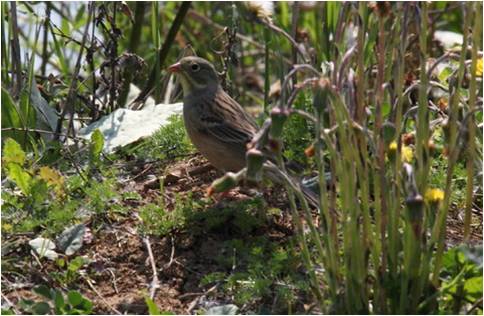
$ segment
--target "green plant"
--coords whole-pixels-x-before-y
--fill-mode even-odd
[[[331,64],[322,66],[321,71],[308,64],[295,65],[281,83],[282,100],[271,112],[271,120],[267,119],[260,135],[269,135],[255,139],[255,148],[271,148],[278,166],[266,164],[253,171],[251,164],[236,174],[228,174],[211,185],[214,192],[229,189],[246,175],[252,175],[263,169],[277,174],[284,179],[303,262],[307,270],[310,286],[321,311],[335,313],[435,313],[445,305],[434,305],[428,310],[421,305],[429,295],[441,297],[445,240],[446,222],[451,200],[461,200],[466,186],[467,221],[464,228],[468,237],[470,211],[473,195],[474,162],[481,160],[483,155],[471,148],[478,148],[478,141],[466,131],[477,129],[474,114],[478,92],[476,88],[468,89],[464,83],[464,74],[469,74],[471,82],[476,82],[476,52],[482,45],[481,5],[467,4],[463,8],[463,48],[472,40],[473,54],[461,53],[454,57],[458,60],[451,73],[440,78],[449,82],[448,87],[433,77],[429,63],[430,50],[429,3],[420,3],[416,6],[380,3],[370,9],[365,3],[336,5],[328,2],[325,7],[332,22],[327,28],[334,31],[333,40],[326,52]],[[313,149],[306,152],[314,157],[318,174],[320,198],[319,226],[315,221],[298,183],[287,173],[279,146],[292,131],[283,129],[299,93],[306,88],[312,88],[313,105],[295,112],[314,124]],[[434,157],[435,146],[431,141],[434,130],[440,127],[443,131],[443,145],[446,158]],[[442,90],[450,104],[444,111],[436,109],[429,91],[434,88]],[[442,187],[432,187],[431,167],[435,165],[443,174]],[[409,50],[410,24],[417,28],[418,47],[413,51]],[[343,35],[349,19],[357,28],[357,36],[349,40]],[[407,75],[409,65],[420,68],[417,81]],[[465,175],[459,166],[459,159],[465,159],[468,168]],[[265,283],[255,282],[253,290],[265,291]],[[407,144],[406,135],[415,129],[413,142]],[[436,62],[434,66],[451,57],[449,53]],[[315,274],[318,266],[324,266],[323,274]],[[420,19],[411,18],[418,8]],[[326,171],[331,171],[331,179],[325,179]],[[407,55],[415,55],[413,62],[407,59]],[[472,24],[475,30],[471,35],[468,31]],[[461,155],[468,145],[467,156]],[[304,73],[304,80],[296,76]],[[298,79],[298,86],[290,87]],[[454,296],[453,303],[460,308]]]
[[[146,141],[136,148],[137,155],[141,157],[145,156],[152,159],[165,160],[181,157],[194,152],[194,148],[187,136],[182,117],[178,115],[174,115],[169,119],[170,123],[162,127]]]
[[[33,288],[33,292],[37,294],[41,299],[36,301],[32,300],[22,299],[18,304],[21,309],[27,313],[43,315],[48,314],[75,315],[92,314],[93,303],[76,291],[69,291],[65,296],[60,290],[52,289],[44,285]]]
[[[298,272],[299,261],[296,256],[294,247],[287,249],[272,243],[264,236],[257,236],[252,238],[228,240],[220,250],[221,254],[215,259],[230,272],[216,272],[205,275],[200,282],[201,286],[205,286],[217,283],[221,284],[226,292],[234,297],[234,303],[238,306],[247,306],[245,312],[249,313],[284,314],[293,312],[297,304],[302,304],[297,300],[311,291],[303,273]],[[279,302],[276,306],[273,301]]]
[[[88,212],[100,214],[122,213],[126,210],[117,202],[119,199],[118,194],[115,190],[115,183],[114,179],[115,171],[111,170],[106,171],[99,177],[106,177],[104,181],[100,182],[93,178],[89,181],[85,178],[84,173],[66,177],[58,170],[47,166],[38,166],[31,155],[27,155],[16,141],[10,138],[5,140],[2,153],[2,171],[8,180],[6,187],[2,191],[2,197],[4,201],[2,219],[12,226],[11,230],[24,232],[34,230],[39,227],[45,227],[49,233],[56,234],[74,221],[79,214],[79,209],[82,205]],[[105,166],[99,162],[97,166],[104,170]],[[17,187],[21,191],[20,195],[14,192]]]
[[[61,258],[56,260],[57,265],[62,271],[59,272],[55,271],[51,273],[52,277],[60,284],[64,284],[68,286],[72,285],[76,283],[80,277],[79,271],[82,267],[88,263],[88,261],[85,257],[78,256],[70,260]]]

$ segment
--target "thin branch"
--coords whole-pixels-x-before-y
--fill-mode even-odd
[[[59,118],[56,129],[56,134],[55,139],[58,140],[62,129],[62,124],[65,116],[68,112],[70,114],[70,118],[67,130],[67,135],[71,129],[74,137],[73,119],[74,115],[75,91],[77,88],[77,79],[80,71],[83,52],[88,35],[89,28],[91,21],[91,17],[96,4],[90,2],[89,6],[89,10],[81,45],[78,57],[72,79],[68,94],[63,105],[61,116]]]
[[[144,242],[148,251],[149,260],[151,265],[153,277],[149,287],[150,289],[150,298],[153,299],[156,291],[156,289],[160,288],[160,283],[158,277],[157,270],[154,258],[152,251],[150,242],[148,237],[144,237],[146,238],[143,238],[143,243]]]
[[[158,57],[158,65],[162,68],[166,59],[168,55],[169,50],[172,45],[186,15],[190,6],[191,6],[191,1],[187,1],[182,3],[172,24],[164,42],[159,52]],[[127,108],[131,108],[134,104],[134,108],[138,108],[138,104],[142,103],[147,97],[150,93],[156,83],[155,82],[157,72],[161,72],[155,65],[152,69],[150,76],[146,85],[142,92],[138,96]]]
[[[219,31],[224,31],[225,27],[211,20],[207,17],[202,15],[191,9],[188,12],[188,16],[193,19],[201,23],[211,27]],[[236,35],[237,38],[262,50],[266,49],[264,45],[258,42],[249,37],[238,32]],[[280,54],[274,51],[270,50],[269,53],[272,57],[281,58],[287,65],[292,65],[292,61],[288,59]]]
[[[91,281],[87,277],[83,277],[83,278],[89,286],[102,301],[108,308],[116,314],[119,315],[123,314],[119,311],[109,303],[107,301],[101,294],[94,286]]]

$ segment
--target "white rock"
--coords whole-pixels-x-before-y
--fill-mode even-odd
[[[169,123],[169,117],[182,113],[183,103],[165,104],[161,104],[155,105],[150,102],[145,105],[141,110],[136,111],[122,108],[116,110],[110,114],[103,117],[97,121],[85,127],[80,130],[78,136],[85,139],[90,139],[92,133],[97,129],[101,131],[104,137],[104,146],[103,150],[106,154],[113,152],[115,148],[124,146],[134,142],[142,138],[150,136],[154,133],[161,127]]]
[[[445,49],[449,49],[455,46],[457,46],[462,45],[463,41],[463,35],[461,34],[449,31],[444,31],[438,30],[434,32],[434,39],[442,43],[442,44]]]

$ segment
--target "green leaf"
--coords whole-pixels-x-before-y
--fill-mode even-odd
[[[6,89],[2,87],[1,102],[2,103],[1,110],[1,128],[22,128],[21,118],[17,107],[10,94]],[[3,137],[6,137],[5,131]]]
[[[57,41],[57,36],[52,25],[50,25],[51,37],[52,35],[53,43],[53,48],[60,64],[62,71],[63,74],[67,76],[69,73],[69,66],[67,60],[66,60],[60,44],[58,40]],[[52,46],[52,42],[48,43]]]
[[[24,171],[22,167],[17,164],[13,163],[11,163],[7,165],[7,176],[13,181],[14,181],[21,190],[26,196],[30,194],[32,185],[32,178],[28,173]]]
[[[77,307],[83,302],[83,298],[82,296],[79,292],[75,291],[69,291],[67,295],[69,304],[73,307]]]
[[[388,121],[384,122],[382,128],[382,133],[385,144],[387,146],[395,139],[396,131],[395,125],[392,123]]]
[[[77,30],[78,29],[86,23],[84,16],[84,15],[86,12],[85,5],[81,5],[79,8],[77,13],[74,19],[74,26]]]
[[[20,308],[27,311],[30,310],[30,309],[35,302],[33,300],[25,299],[21,299],[18,304]]]
[[[24,125],[23,127],[30,128],[35,128],[36,126],[36,114],[35,110],[32,106],[30,100],[30,91],[27,86],[21,91],[19,104],[20,114],[21,114],[23,119]]]
[[[465,281],[464,285],[464,289],[467,295],[469,295],[475,298],[480,297],[482,296],[483,288],[483,278],[482,276],[478,276],[476,277],[472,277]]]
[[[83,265],[87,263],[87,260],[83,257],[79,256],[75,258],[70,262],[69,261],[68,270],[74,272],[75,272],[79,270]]]
[[[92,133],[91,138],[91,155],[92,159],[97,160],[98,160],[104,146],[104,139],[103,135],[99,129],[97,129]]]
[[[83,300],[81,304],[80,303],[80,308],[82,308],[84,312],[84,314],[89,314],[91,312],[93,305],[93,304],[90,300],[83,298]]]
[[[43,315],[48,314],[50,311],[50,307],[48,303],[44,302],[40,302],[35,304],[32,306],[32,311],[34,314]]]
[[[145,301],[148,307],[149,314],[152,315],[160,315],[162,314],[160,310],[151,298],[147,297],[145,297]]]
[[[438,74],[438,78],[441,83],[445,83],[448,78],[452,73],[452,68],[450,67],[446,67]]]
[[[33,290],[35,293],[48,299],[52,299],[53,298],[52,295],[50,288],[44,285],[40,285],[40,286],[34,288]]]
[[[386,118],[391,112],[392,108],[392,106],[391,104],[387,102],[383,102],[382,107],[382,116]]]
[[[57,290],[55,290],[54,293],[54,302],[56,310],[60,310],[64,308],[65,304],[64,298],[61,292]]]
[[[21,166],[22,165],[24,164],[26,155],[19,144],[13,139],[12,138],[8,138],[5,142],[3,150],[3,163],[7,164],[11,163],[15,163]]]

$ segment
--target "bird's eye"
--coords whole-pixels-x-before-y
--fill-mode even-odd
[[[192,70],[195,71],[195,72],[200,70],[200,66],[197,64],[192,64],[191,67]]]

